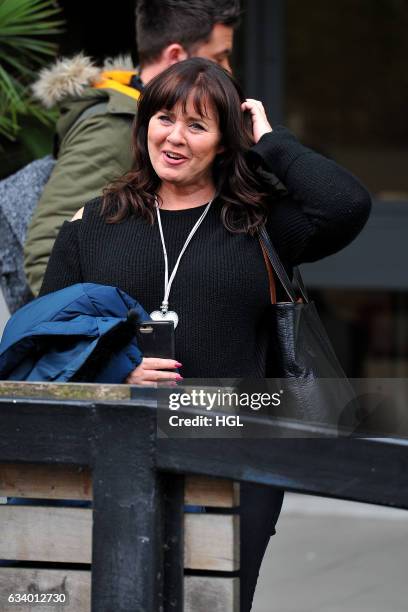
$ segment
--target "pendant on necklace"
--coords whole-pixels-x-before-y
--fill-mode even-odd
[[[150,315],[153,320],[158,321],[173,321],[174,327],[175,328],[177,327],[179,319],[177,313],[174,311],[168,311],[164,312],[157,310],[154,311],[150,313]]]

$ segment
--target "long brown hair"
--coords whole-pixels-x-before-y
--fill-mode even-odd
[[[184,112],[191,94],[195,110],[202,116],[206,116],[206,104],[212,104],[217,114],[223,150],[214,160],[213,175],[217,198],[223,203],[222,222],[229,231],[254,233],[257,227],[266,221],[266,199],[271,197],[272,186],[267,186],[262,177],[252,170],[246,159],[246,153],[252,145],[251,136],[252,127],[249,115],[241,111],[241,104],[244,98],[238,85],[229,73],[213,62],[202,58],[193,58],[175,64],[151,80],[146,87],[139,101],[137,117],[132,128],[133,165],[131,171],[114,182],[104,190],[102,214],[109,223],[118,223],[134,212],[154,223],[155,194],[160,185],[160,181],[151,164],[147,146],[148,125],[151,117],[162,109],[170,110],[180,103]]]

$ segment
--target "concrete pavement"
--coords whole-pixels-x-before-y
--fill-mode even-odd
[[[252,612],[408,612],[408,512],[368,505],[299,495],[287,494],[277,529],[277,534],[271,540],[262,566]]]

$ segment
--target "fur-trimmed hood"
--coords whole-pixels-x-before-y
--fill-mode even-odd
[[[40,101],[47,108],[51,108],[66,97],[79,96],[83,93],[84,89],[93,85],[101,79],[103,71],[108,70],[136,70],[130,56],[119,56],[115,58],[107,58],[102,67],[97,67],[90,58],[81,53],[71,58],[62,58],[58,60],[50,67],[42,69],[39,75],[39,79],[33,84],[32,89],[34,97]]]

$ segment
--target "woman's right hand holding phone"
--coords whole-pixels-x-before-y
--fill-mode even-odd
[[[180,367],[183,365],[172,359],[167,359],[152,357],[145,357],[139,365],[128,376],[124,382],[128,384],[146,386],[157,386],[157,384],[166,382],[175,383],[184,379],[179,373],[169,371]]]

